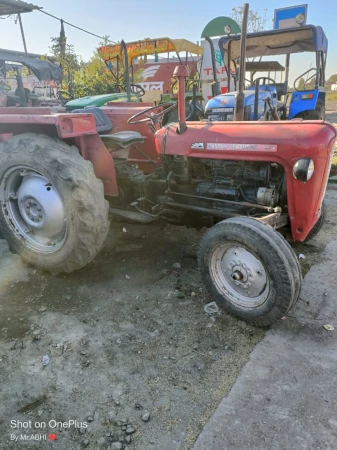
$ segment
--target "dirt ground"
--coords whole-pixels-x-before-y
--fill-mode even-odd
[[[213,300],[203,287],[197,268],[196,253],[202,232],[160,223],[145,226],[113,223],[104,249],[89,266],[73,274],[54,277],[24,265],[19,258],[9,252],[5,241],[0,241],[0,394],[0,449],[25,448],[88,449],[171,450],[189,450],[200,430],[222,398],[230,389],[254,346],[264,335],[264,331],[247,325],[221,311],[210,316],[204,312],[204,305]],[[304,274],[315,263],[320,261],[323,248],[337,232],[337,210],[327,190],[328,220],[319,235],[307,245],[295,244],[294,251],[305,256],[301,261]],[[20,440],[21,436],[49,435],[55,441]],[[49,356],[50,362],[43,367],[43,356]],[[77,421],[68,428],[64,427],[71,419]],[[55,428],[55,421],[62,422],[64,426]],[[44,422],[47,428],[36,428]]]

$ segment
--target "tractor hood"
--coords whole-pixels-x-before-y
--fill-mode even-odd
[[[71,111],[76,109],[80,109],[88,107],[100,107],[105,105],[110,102],[127,102],[127,93],[112,93],[110,94],[96,95],[92,96],[88,96],[71,100],[66,104],[66,110]],[[131,102],[139,102],[139,97],[131,92]]]
[[[215,97],[209,100],[206,105],[205,110],[206,114],[219,113],[219,109],[223,110],[226,112],[234,111],[235,103],[235,97],[237,93],[236,91],[224,94]],[[254,105],[255,94],[255,90],[244,90],[245,97],[245,101],[244,105],[253,107]],[[271,97],[271,92],[263,90],[259,92],[259,103],[264,101],[262,100],[268,96]],[[231,110],[228,109],[231,108]],[[213,110],[216,109],[216,111]]]

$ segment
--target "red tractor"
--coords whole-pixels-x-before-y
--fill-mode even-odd
[[[88,264],[102,248],[109,229],[108,213],[137,222],[149,223],[160,218],[174,224],[208,228],[201,241],[198,254],[199,267],[206,286],[227,311],[256,325],[267,325],[288,313],[298,299],[301,285],[301,271],[296,256],[288,243],[277,230],[290,230],[293,240],[302,242],[311,238],[318,232],[323,222],[323,201],[330,168],[336,132],[332,126],[322,121],[214,122],[185,122],[185,79],[188,75],[185,66],[178,65],[174,74],[179,86],[178,103],[179,122],[161,126],[162,119],[176,104],[153,106],[143,109],[140,104],[119,106],[136,112],[128,119],[129,126],[139,130],[147,124],[155,146],[147,153],[143,133],[129,130],[110,134],[112,122],[106,113],[110,108],[94,108],[89,112],[56,114],[37,108],[17,108],[16,112],[0,109],[0,228],[12,251],[21,255],[26,262],[54,273],[71,272]],[[153,167],[152,173],[146,173],[128,159],[130,149],[147,159]],[[243,114],[243,102],[238,101],[236,115]]]

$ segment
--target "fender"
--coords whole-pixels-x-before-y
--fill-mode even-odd
[[[316,90],[308,90],[304,91],[296,91],[292,93],[291,99],[289,107],[289,114],[288,119],[291,120],[299,114],[305,111],[311,111],[315,110],[318,102],[325,104],[325,92]]]

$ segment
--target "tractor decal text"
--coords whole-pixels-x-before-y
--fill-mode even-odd
[[[207,149],[210,150],[234,150],[255,151],[267,151],[276,152],[277,150],[277,145],[255,144],[243,144],[221,143],[207,143]]]
[[[192,143],[191,145],[191,149],[204,149],[204,144],[201,142],[195,142],[197,143]]]

